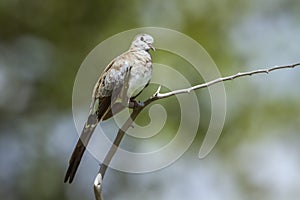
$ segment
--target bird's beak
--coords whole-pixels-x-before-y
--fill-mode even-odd
[[[156,50],[154,46],[151,44],[149,44],[150,50],[151,48],[154,52]]]

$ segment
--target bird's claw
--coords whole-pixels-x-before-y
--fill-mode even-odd
[[[130,99],[129,104],[129,108],[134,108],[132,109],[139,107],[144,107],[145,106],[144,102],[138,101],[137,101],[134,99]]]

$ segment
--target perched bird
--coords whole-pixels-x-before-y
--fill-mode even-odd
[[[87,145],[98,123],[113,116],[114,113],[120,111],[123,107],[122,106],[134,105],[137,103],[135,99],[143,90],[148,84],[152,75],[152,63],[151,56],[149,52],[151,49],[154,50],[153,44],[154,40],[149,34],[140,34],[135,37],[130,46],[129,50],[112,60],[104,70],[100,76],[94,87],[90,109],[88,118],[84,126],[80,137],[76,145],[69,162],[69,166],[65,175],[64,182],[72,182],[81,160]],[[121,103],[117,102],[121,98]]]

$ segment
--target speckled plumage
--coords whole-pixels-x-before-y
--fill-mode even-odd
[[[144,34],[139,34],[134,38],[128,51],[127,51],[116,58],[107,66],[100,76],[94,87],[89,115],[88,119],[83,129],[80,137],[70,159],[68,169],[65,176],[64,182],[72,182],[86,147],[91,137],[94,130],[99,122],[109,118],[112,116],[111,107],[118,98],[124,98],[122,95],[124,94],[123,90],[125,85],[127,86],[125,93],[126,93],[126,98],[128,99],[139,93],[150,81],[152,73],[152,63],[151,56],[149,52],[150,48],[154,50],[153,45],[153,39],[150,35]],[[128,79],[128,83],[124,82]]]
[[[149,53],[150,52],[131,49],[119,56],[109,64],[107,69],[103,72],[95,86],[93,94],[93,98],[99,98],[104,97],[111,96],[114,90],[118,90],[119,88],[123,86],[124,82],[125,75],[130,66],[131,67],[128,86],[129,86],[127,94],[129,98],[137,87],[142,87],[146,85],[150,81],[152,72],[152,66],[151,57]]]

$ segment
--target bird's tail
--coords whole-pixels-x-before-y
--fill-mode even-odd
[[[85,125],[83,129],[80,137],[73,152],[69,162],[69,166],[66,173],[64,180],[64,182],[69,182],[70,184],[73,180],[81,160],[84,153],[87,145],[98,123],[98,120],[97,115],[93,114],[91,114],[90,116],[89,114],[88,120]]]

